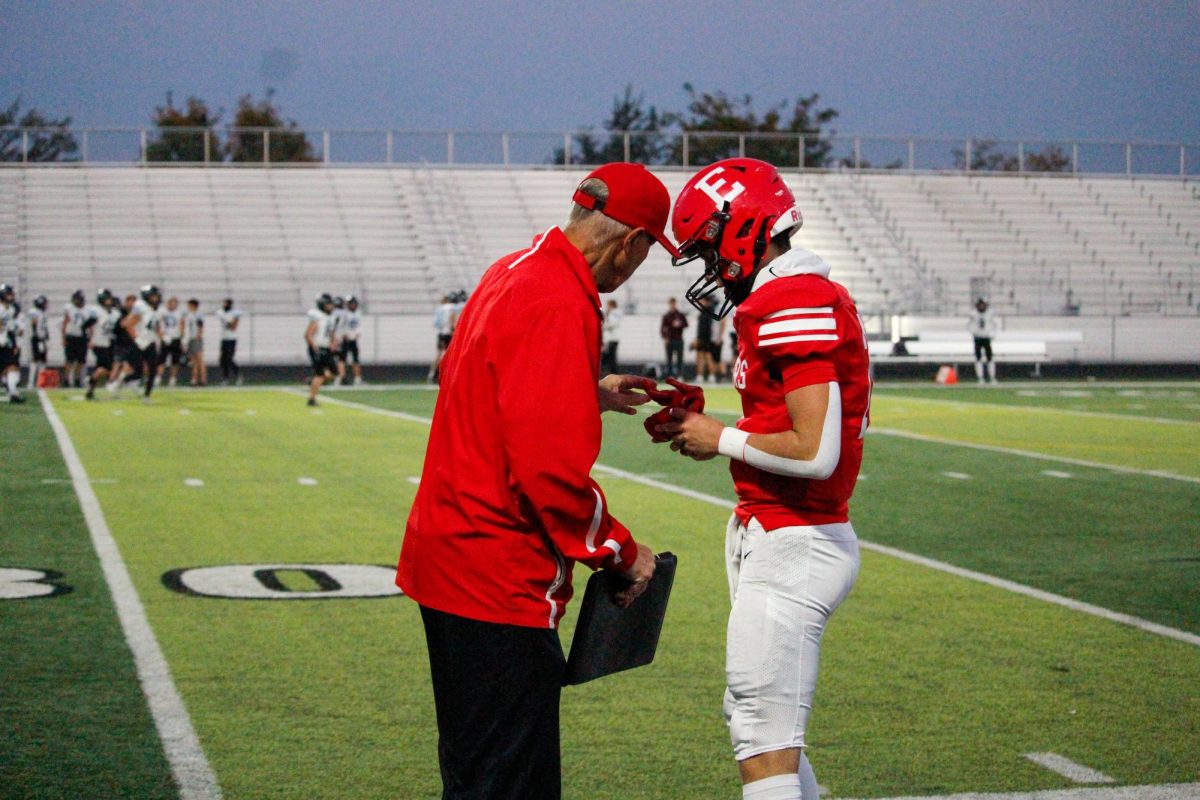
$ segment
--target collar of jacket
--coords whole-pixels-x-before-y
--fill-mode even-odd
[[[591,302],[600,318],[603,319],[604,315],[597,287],[590,266],[579,249],[574,246],[559,227],[555,226],[546,231],[539,240],[535,240],[533,249],[548,252],[552,250],[561,252],[579,283],[582,290]]]

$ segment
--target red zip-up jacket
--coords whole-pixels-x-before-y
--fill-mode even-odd
[[[441,369],[441,383],[420,484],[407,524],[397,575],[398,586],[421,605],[470,619],[555,629],[572,594],[572,566],[578,560],[592,567],[628,568],[636,558],[636,544],[626,528],[610,516],[602,490],[589,476],[602,444],[598,389],[602,313],[598,293],[586,260],[557,227],[536,237],[531,248],[503,257],[489,268],[462,314]]]

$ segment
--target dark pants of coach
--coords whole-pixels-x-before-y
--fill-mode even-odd
[[[429,653],[439,734],[438,752],[443,786],[443,800],[558,800],[562,796],[559,739],[559,705],[565,662],[558,634],[555,630],[478,621],[421,607]]]

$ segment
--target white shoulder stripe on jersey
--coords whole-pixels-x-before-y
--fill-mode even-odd
[[[509,265],[507,269],[511,270],[517,266],[523,261],[535,253],[545,241],[552,229],[547,229],[534,244],[529,251]]]
[[[768,336],[781,333],[805,331],[836,330],[837,326],[836,321],[832,316],[819,317],[797,318],[762,324],[758,331],[760,336]]]
[[[795,342],[820,341],[836,341],[840,338],[835,334],[807,334],[803,335],[787,336],[763,339],[758,340],[758,346],[763,347]]]
[[[766,315],[763,320],[768,320],[786,316],[790,316],[820,314],[830,314],[834,311],[832,307],[826,306],[825,307],[803,308],[795,308],[785,309]]]

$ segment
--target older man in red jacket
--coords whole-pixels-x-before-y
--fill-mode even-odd
[[[619,570],[631,581],[621,600],[631,603],[654,573],[654,553],[611,516],[602,490],[588,475],[601,449],[601,411],[631,412],[649,398],[634,389],[654,386],[649,380],[622,374],[599,380],[602,309],[598,293],[614,291],[634,273],[656,241],[677,254],[664,233],[671,201],[663,184],[641,165],[617,163],[596,168],[577,188],[567,226],[538,234],[530,248],[504,257],[489,268],[461,316],[446,358],[420,486],[409,518],[398,569],[397,585],[420,605],[429,651],[439,731],[439,755],[445,800],[553,800],[560,797],[559,700],[564,660],[556,629],[572,593],[572,564]]]

